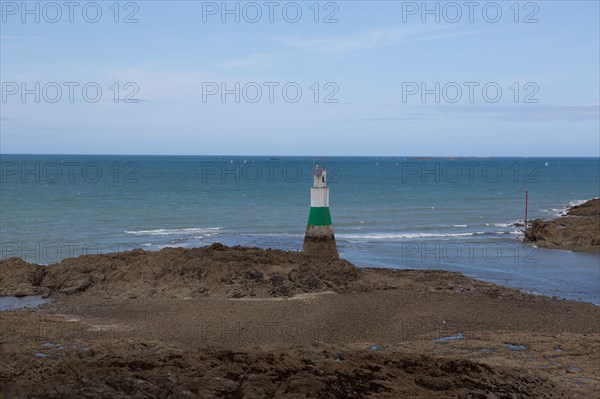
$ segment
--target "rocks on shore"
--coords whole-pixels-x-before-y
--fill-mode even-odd
[[[63,260],[59,263],[46,266],[28,263],[18,258],[11,258],[0,261],[0,296],[40,296],[49,297],[81,296],[108,299],[176,298],[183,299],[211,297],[216,298],[248,299],[255,298],[288,298],[303,294],[330,293],[352,293],[396,289],[416,291],[459,293],[478,292],[494,297],[527,298],[534,300],[544,299],[518,290],[468,278],[457,272],[430,270],[359,268],[342,259],[328,259],[309,257],[300,252],[240,247],[228,247],[218,243],[200,248],[165,248],[157,252],[149,252],[139,249],[128,252],[97,255],[86,255]]]
[[[307,398],[422,398],[588,398],[599,390],[592,374],[598,359],[597,307],[590,304],[556,301],[468,278],[459,273],[433,270],[360,269],[343,260],[318,260],[300,253],[214,245],[200,249],[166,248],[158,252],[133,251],[124,253],[82,256],[44,267],[14,258],[0,262],[0,295],[51,295],[59,299],[39,311],[0,312],[1,339],[0,397],[22,398],[106,397]],[[560,356],[575,358],[581,380],[565,377],[563,369],[547,368],[548,353],[554,359],[556,348],[561,348]],[[345,295],[303,295],[293,300],[277,300],[281,297],[332,291]],[[243,299],[255,296],[262,299],[251,302]],[[510,346],[527,349],[513,351]]]
[[[572,207],[567,211],[567,215],[556,219],[547,221],[538,219],[532,221],[530,226],[525,233],[524,242],[528,242],[544,248],[591,252],[600,252],[600,199],[594,199],[580,205]]]
[[[247,297],[287,297],[299,294],[328,291],[343,292],[366,290],[368,282],[361,278],[362,271],[343,259],[319,259],[307,257],[301,253],[256,248],[229,247],[216,243],[208,247],[187,249],[183,248],[166,248],[157,252],[135,250],[130,252],[99,255],[87,255],[65,260],[57,264],[46,266],[27,263],[17,258],[0,261],[0,296],[51,295],[64,295],[87,294],[117,298],[137,298],[160,297],[183,298],[212,296],[238,298]]]
[[[59,360],[39,361],[34,366],[21,370],[22,364],[32,361],[23,354],[13,354],[7,361],[6,382],[0,382],[0,387],[7,397],[20,398],[40,397],[51,398],[83,397],[88,398],[128,397],[195,398],[391,398],[431,399],[436,398],[561,398],[566,393],[547,378],[522,370],[513,370],[506,367],[493,367],[473,361],[403,353],[378,353],[371,350],[357,351],[338,346],[320,345],[310,348],[261,348],[235,351],[223,350],[190,351],[143,343],[120,344],[114,343],[86,351],[62,350]]]

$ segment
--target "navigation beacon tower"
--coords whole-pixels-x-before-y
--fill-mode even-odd
[[[332,225],[332,221],[329,209],[329,189],[327,185],[326,170],[317,164],[313,167],[313,185],[311,189],[311,205],[303,247],[303,252],[309,256],[322,257],[338,257],[338,253]]]

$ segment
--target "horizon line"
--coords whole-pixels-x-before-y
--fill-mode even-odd
[[[115,154],[107,153],[11,153],[4,153],[0,152],[0,156],[15,155],[31,156],[35,155],[46,156],[136,156],[148,156],[167,157],[171,156],[190,157],[294,157],[317,158],[339,158],[344,157],[367,158],[397,158],[401,157],[412,158],[508,158],[600,158],[600,155],[411,155],[407,154],[401,155],[315,155],[305,154],[301,155],[283,154],[161,154],[151,153],[135,154],[119,153]]]

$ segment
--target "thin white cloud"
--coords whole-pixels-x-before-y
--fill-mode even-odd
[[[240,68],[265,65],[270,63],[281,55],[274,53],[268,54],[258,53],[254,53],[246,57],[223,62],[217,65],[217,67],[226,68]]]
[[[273,39],[291,48],[292,50],[269,53],[253,53],[247,56],[223,62],[216,67],[227,68],[264,67],[270,65],[282,58],[298,56],[306,53],[313,52],[333,54],[350,53],[363,50],[425,41],[442,40],[483,33],[488,31],[478,30],[460,31],[453,27],[420,27],[416,28],[394,26],[341,36],[336,36],[316,38],[286,37],[278,37]]]
[[[108,75],[116,81],[123,82],[131,82],[137,84],[139,91],[135,97],[147,101],[182,99],[186,99],[198,97],[202,92],[202,85],[204,81],[212,81],[202,71],[186,70],[170,70],[164,67],[161,62],[133,65],[116,70],[110,71]]]
[[[425,41],[450,39],[451,38],[479,34],[488,31],[476,30],[459,31],[454,28],[443,27],[425,28],[417,28],[401,27],[393,26],[350,35],[307,39],[296,37],[278,39],[283,43],[296,49],[304,51],[335,53],[356,51],[369,49]]]
[[[406,107],[394,105],[384,104],[382,108],[398,110],[403,113],[369,118],[363,120],[378,121],[406,121],[427,120],[444,118],[463,119],[489,119],[503,121],[537,121],[560,120],[579,121],[585,119],[597,120],[600,116],[600,108],[599,104],[585,105],[541,105],[525,104],[505,106],[499,105],[442,106],[429,106],[419,107],[423,112],[407,112]]]
[[[0,36],[0,40],[7,40],[20,39],[24,39],[41,38],[41,36]]]

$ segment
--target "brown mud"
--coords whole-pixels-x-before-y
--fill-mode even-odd
[[[158,252],[133,251],[128,253],[84,256],[48,266],[33,265],[14,258],[0,262],[0,288],[2,295],[47,295],[54,301],[34,310],[0,312],[0,397],[5,398],[196,398],[582,398],[600,398],[600,306],[537,296],[443,271],[360,269],[341,259],[320,260],[306,257],[300,253],[214,245],[194,249],[168,248]]]

